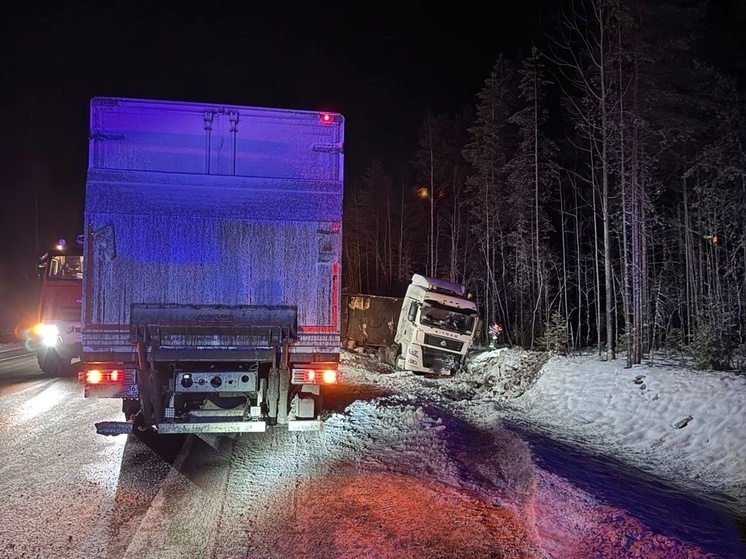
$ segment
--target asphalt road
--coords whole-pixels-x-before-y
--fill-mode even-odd
[[[35,355],[16,345],[0,348],[0,503],[0,558],[122,557],[139,530],[139,521],[149,508],[169,473],[184,441],[173,439],[157,453],[135,438],[107,438],[96,434],[94,422],[119,417],[120,402],[116,401],[86,400],[76,378],[49,378],[38,369]],[[145,463],[147,468],[127,467]]]
[[[405,558],[433,555],[444,559],[502,557],[513,559],[535,558],[536,541],[514,511],[473,495],[460,496],[456,487],[433,480],[431,475],[408,474],[421,469],[423,447],[399,448],[405,442],[432,445],[438,430],[424,428],[416,421],[402,421],[413,414],[408,410],[394,412],[396,418],[369,425],[368,406],[362,406],[363,416],[340,417],[322,433],[297,433],[279,429],[244,435],[163,436],[143,440],[133,435],[108,437],[96,434],[94,423],[121,417],[119,401],[85,399],[76,378],[50,378],[39,372],[34,354],[12,356],[5,352],[0,369],[0,559],[79,559],[205,558],[330,559],[354,557]],[[378,396],[378,391],[359,387],[347,396],[352,399]],[[450,529],[455,517],[462,529]],[[491,534],[476,539],[474,533]],[[343,406],[348,398],[338,395]]]

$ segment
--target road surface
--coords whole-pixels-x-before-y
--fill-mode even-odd
[[[443,558],[644,558],[712,557],[691,544],[651,530],[622,510],[598,502],[554,475],[536,468],[526,443],[505,428],[479,429],[439,408],[413,403],[409,398],[360,381],[330,395],[331,413],[321,433],[291,433],[281,429],[241,435],[163,436],[144,440],[134,436],[106,437],[95,433],[95,422],[121,418],[119,401],[85,399],[76,378],[50,378],[39,372],[34,354],[0,352],[0,559],[132,558],[278,559],[299,556],[309,559],[438,557]]]

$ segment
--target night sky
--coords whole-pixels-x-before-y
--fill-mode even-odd
[[[452,115],[476,104],[477,96],[501,52],[511,59],[527,56],[534,41],[540,44],[551,28],[561,0],[525,0],[497,5],[486,11],[483,5],[388,5],[329,2],[322,3],[264,2],[194,4],[182,2],[69,2],[59,6],[28,1],[6,8],[0,22],[0,154],[0,315],[7,314],[9,296],[34,284],[35,258],[59,237],[73,239],[82,231],[83,199],[86,173],[89,99],[97,95],[341,112],[346,118],[346,185],[357,182],[376,158],[395,181],[404,179],[415,151],[419,126],[427,109]],[[746,15],[735,0],[714,0],[711,9],[718,23],[716,58],[746,73],[746,41],[732,14]]]
[[[82,231],[83,197],[86,171],[89,98],[96,96],[130,97],[300,109],[337,111],[346,116],[346,183],[357,180],[376,158],[394,178],[402,175],[416,148],[418,128],[428,106],[436,113],[453,113],[476,103],[476,96],[501,52],[511,54],[527,53],[548,12],[554,12],[557,1],[525,0],[488,17],[475,9],[459,15],[434,4],[399,9],[355,3],[244,3],[191,4],[180,2],[73,2],[57,7],[31,2],[16,4],[13,13],[2,17],[1,155],[0,178],[4,195],[0,211],[0,299],[33,276],[37,249],[44,250],[60,237],[72,239]]]

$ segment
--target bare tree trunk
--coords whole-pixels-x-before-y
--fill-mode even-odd
[[[591,171],[593,210],[594,244],[594,265],[596,289],[596,308],[597,350],[600,357],[603,353],[603,343],[601,333],[601,321],[602,317],[601,308],[601,291],[599,255],[600,253],[597,218],[598,215],[596,205],[596,193],[597,189],[595,168],[593,158],[591,157]],[[593,149],[591,149],[591,156],[593,153]]]
[[[624,112],[624,97],[622,85],[624,81],[621,55],[618,58],[619,108],[620,169],[620,178],[622,209],[622,243],[621,250],[623,258],[623,269],[622,294],[626,344],[626,368],[631,368],[633,364],[633,340],[634,336],[633,329],[632,302],[633,296],[631,292],[631,268],[629,228],[634,219],[631,214],[632,210],[631,205],[628,199],[630,195],[627,174],[625,155],[625,138],[624,129],[625,125]],[[618,36],[619,48],[621,52],[621,32]]]
[[[452,189],[453,193],[452,198],[453,203],[452,207],[450,245],[449,264],[449,280],[453,282],[459,282],[458,249],[460,241],[461,222],[460,203],[460,191],[458,183],[458,179],[454,171]]]
[[[408,190],[406,184],[403,184],[401,190],[401,196],[399,216],[399,236],[398,259],[398,270],[397,277],[401,279],[404,275],[403,263],[404,249],[404,206],[405,194]]]
[[[532,316],[531,339],[530,347],[533,348],[534,341],[536,337],[536,319],[541,310],[542,283],[543,285],[541,260],[540,255],[540,235],[539,206],[540,194],[539,189],[540,185],[539,178],[539,152],[538,141],[539,137],[538,122],[539,99],[538,92],[536,61],[536,53],[534,48],[534,78],[533,82],[534,94],[534,103],[533,126],[534,140],[533,144],[534,152],[534,229],[532,233],[534,243],[535,294],[536,302]]]
[[[580,221],[578,197],[578,189],[574,187],[574,196],[575,202],[574,206],[575,232],[576,262],[576,273],[578,285],[577,294],[577,311],[578,315],[577,322],[577,342],[580,343],[581,339],[582,318],[581,309],[583,308],[582,301],[582,297],[585,286],[584,276],[582,267],[581,252],[581,248],[582,244],[580,232]],[[586,318],[586,324],[590,325],[589,321]]]
[[[686,339],[690,339],[692,332],[692,320],[698,313],[695,295],[696,276],[691,239],[691,228],[688,205],[688,194],[686,177],[682,177],[683,213],[683,229],[686,275],[686,311],[687,317],[685,325],[685,329]]]
[[[610,229],[609,202],[609,175],[608,152],[609,131],[607,106],[605,46],[604,39],[605,31],[602,7],[597,6],[597,15],[600,36],[598,65],[600,82],[600,97],[599,101],[601,116],[601,137],[602,147],[601,158],[603,191],[602,200],[604,259],[606,306],[606,340],[607,344],[606,355],[609,361],[615,359],[614,304],[614,297]]]
[[[432,134],[432,122],[429,128],[429,147],[430,169],[429,176],[430,180],[429,187],[429,208],[430,212],[429,237],[429,275],[434,278],[436,274],[435,249],[434,228],[434,210],[435,206],[434,191],[435,186],[434,169],[434,150]]]
[[[565,316],[565,321],[569,331],[569,320],[570,314],[569,307],[567,277],[568,276],[567,267],[567,260],[566,217],[564,202],[564,198],[562,190],[562,184],[560,181],[559,188],[560,212],[561,241],[562,265],[562,277],[560,282],[560,286],[563,310],[560,314]],[[574,336],[571,336],[571,343],[574,348]]]

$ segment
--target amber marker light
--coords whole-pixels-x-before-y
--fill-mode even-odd
[[[322,375],[322,379],[323,383],[328,384],[337,383],[337,370],[324,370]]]

